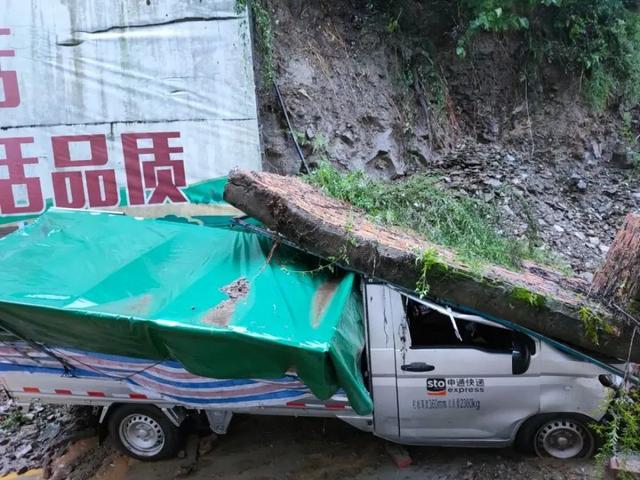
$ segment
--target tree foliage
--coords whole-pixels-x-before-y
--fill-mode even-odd
[[[430,17],[448,20],[449,31],[456,39],[456,49],[459,56],[466,56],[473,44],[474,39],[479,32],[490,32],[498,34],[516,33],[523,36],[527,57],[535,64],[553,63],[562,66],[582,80],[584,94],[594,107],[602,109],[615,99],[624,101],[630,106],[636,106],[640,101],[640,16],[637,11],[639,1],[633,0],[419,0]],[[399,31],[402,26],[402,13],[410,0],[368,0],[368,7],[387,16],[393,22],[393,32]]]

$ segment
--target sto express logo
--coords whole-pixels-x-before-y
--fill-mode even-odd
[[[427,394],[430,396],[447,396],[447,390],[446,379],[442,378],[429,378],[426,383],[427,389]]]
[[[464,378],[428,378],[426,381],[426,387],[428,396],[445,396],[449,393],[455,393],[459,394],[464,393],[485,393],[485,378]]]

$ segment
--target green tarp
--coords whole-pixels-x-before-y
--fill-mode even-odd
[[[231,229],[206,227],[155,220],[143,220],[115,214],[74,211],[51,210],[32,224],[0,240],[0,325],[15,333],[46,345],[159,360],[174,359],[194,374],[216,378],[278,378],[293,368],[319,399],[327,399],[339,388],[344,389],[354,410],[360,414],[371,413],[372,403],[361,376],[359,362],[364,343],[362,308],[353,274],[326,271],[313,259],[263,237]]]

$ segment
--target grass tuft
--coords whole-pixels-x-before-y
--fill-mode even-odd
[[[497,216],[491,206],[474,199],[458,195],[439,186],[437,178],[427,175],[415,175],[403,181],[387,183],[371,179],[361,172],[342,173],[328,164],[323,164],[305,178],[308,182],[320,188],[331,196],[345,201],[367,212],[374,221],[382,224],[399,226],[417,232],[433,243],[447,247],[455,251],[459,258],[473,267],[489,263],[517,269],[525,258],[552,265],[552,259],[546,257],[528,241],[512,238],[500,233]]]

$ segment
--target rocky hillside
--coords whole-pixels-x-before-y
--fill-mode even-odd
[[[640,186],[630,146],[639,132],[633,113],[610,109],[598,113],[583,100],[581,79],[566,74],[559,65],[547,64],[533,72],[522,68],[522,40],[514,35],[477,34],[468,46],[465,59],[456,54],[456,44],[449,30],[440,30],[418,1],[413,3],[414,10],[402,12],[402,18],[420,19],[431,36],[428,50],[412,44],[409,49],[396,19],[383,17],[366,2],[304,1],[263,2],[273,33],[273,44],[262,50],[261,77],[275,77],[291,117],[296,137],[311,164],[326,161],[344,170],[362,170],[373,177],[391,181],[422,171],[438,176],[444,186],[491,204],[499,215],[504,232],[520,237],[534,237],[541,246],[562,256],[575,272],[589,278],[602,260],[624,215],[640,206]],[[296,175],[301,165],[275,94],[265,81],[259,97],[266,170]],[[258,18],[258,28],[268,20]]]

